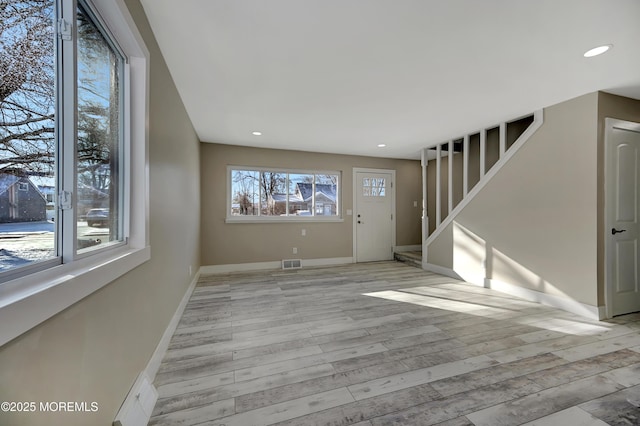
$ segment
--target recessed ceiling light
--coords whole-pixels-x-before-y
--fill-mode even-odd
[[[379,144],[376,146],[380,148],[386,147],[386,144],[381,144],[383,143]]]
[[[256,131],[255,131],[251,133],[255,136],[261,136],[262,134],[262,132]]]
[[[600,55],[608,51],[613,45],[611,44],[607,44],[609,45],[604,45],[596,47],[585,52],[583,56],[589,58],[587,57],[592,57]]]

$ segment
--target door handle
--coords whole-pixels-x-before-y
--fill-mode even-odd
[[[618,230],[614,228],[612,228],[611,233],[612,235],[616,235],[614,234],[625,232],[626,230],[622,229],[624,230]]]

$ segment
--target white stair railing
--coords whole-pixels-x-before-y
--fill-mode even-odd
[[[423,253],[426,253],[426,248],[489,181],[499,170],[535,132],[543,124],[543,111],[539,110],[529,115],[488,127],[448,141],[425,147],[422,152],[423,202]],[[462,154],[462,199],[454,203],[454,177],[456,146]],[[498,158],[487,168],[488,148],[488,131],[494,131],[498,130]],[[435,202],[433,206],[428,206],[428,180],[427,168],[431,162],[435,163]],[[447,194],[446,214],[443,214],[443,205],[442,200],[443,194],[442,169],[445,156],[447,169]],[[471,156],[471,138],[477,139],[479,134],[479,154]],[[479,175],[477,182],[471,182],[470,164],[478,165]],[[429,217],[435,218],[435,227],[430,233]],[[525,130],[521,128],[529,122]]]

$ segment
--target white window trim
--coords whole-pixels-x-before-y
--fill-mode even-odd
[[[276,223],[299,222],[326,222],[337,223],[344,222],[342,211],[342,185],[343,173],[338,170],[293,169],[273,167],[261,167],[238,165],[228,165],[226,176],[227,183],[226,200],[226,214],[225,223]],[[329,174],[338,175],[337,214],[336,216],[254,216],[239,216],[231,215],[232,193],[232,183],[231,174],[232,170],[242,170],[264,172],[273,172],[293,174]]]
[[[125,202],[125,211],[130,215],[124,233],[129,236],[127,243],[109,248],[69,263],[56,266],[0,284],[0,346],[10,341],[130,271],[150,259],[149,234],[149,156],[148,151],[149,71],[150,57],[149,52],[123,0],[94,0],[92,4],[127,56],[129,62],[125,67],[126,88],[125,97],[130,113],[125,115],[125,150],[129,153],[125,157],[126,176],[125,187],[129,192]]]

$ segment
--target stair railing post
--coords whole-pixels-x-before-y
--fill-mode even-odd
[[[467,196],[468,192],[468,181],[469,175],[468,171],[469,165],[469,135],[465,135],[463,141],[463,200]]]
[[[499,140],[500,154],[499,158],[502,159],[506,151],[506,122],[505,124],[504,122],[500,124],[499,131]]]
[[[441,161],[442,146],[439,144],[436,149],[436,213],[436,227],[440,226],[441,220]]]

